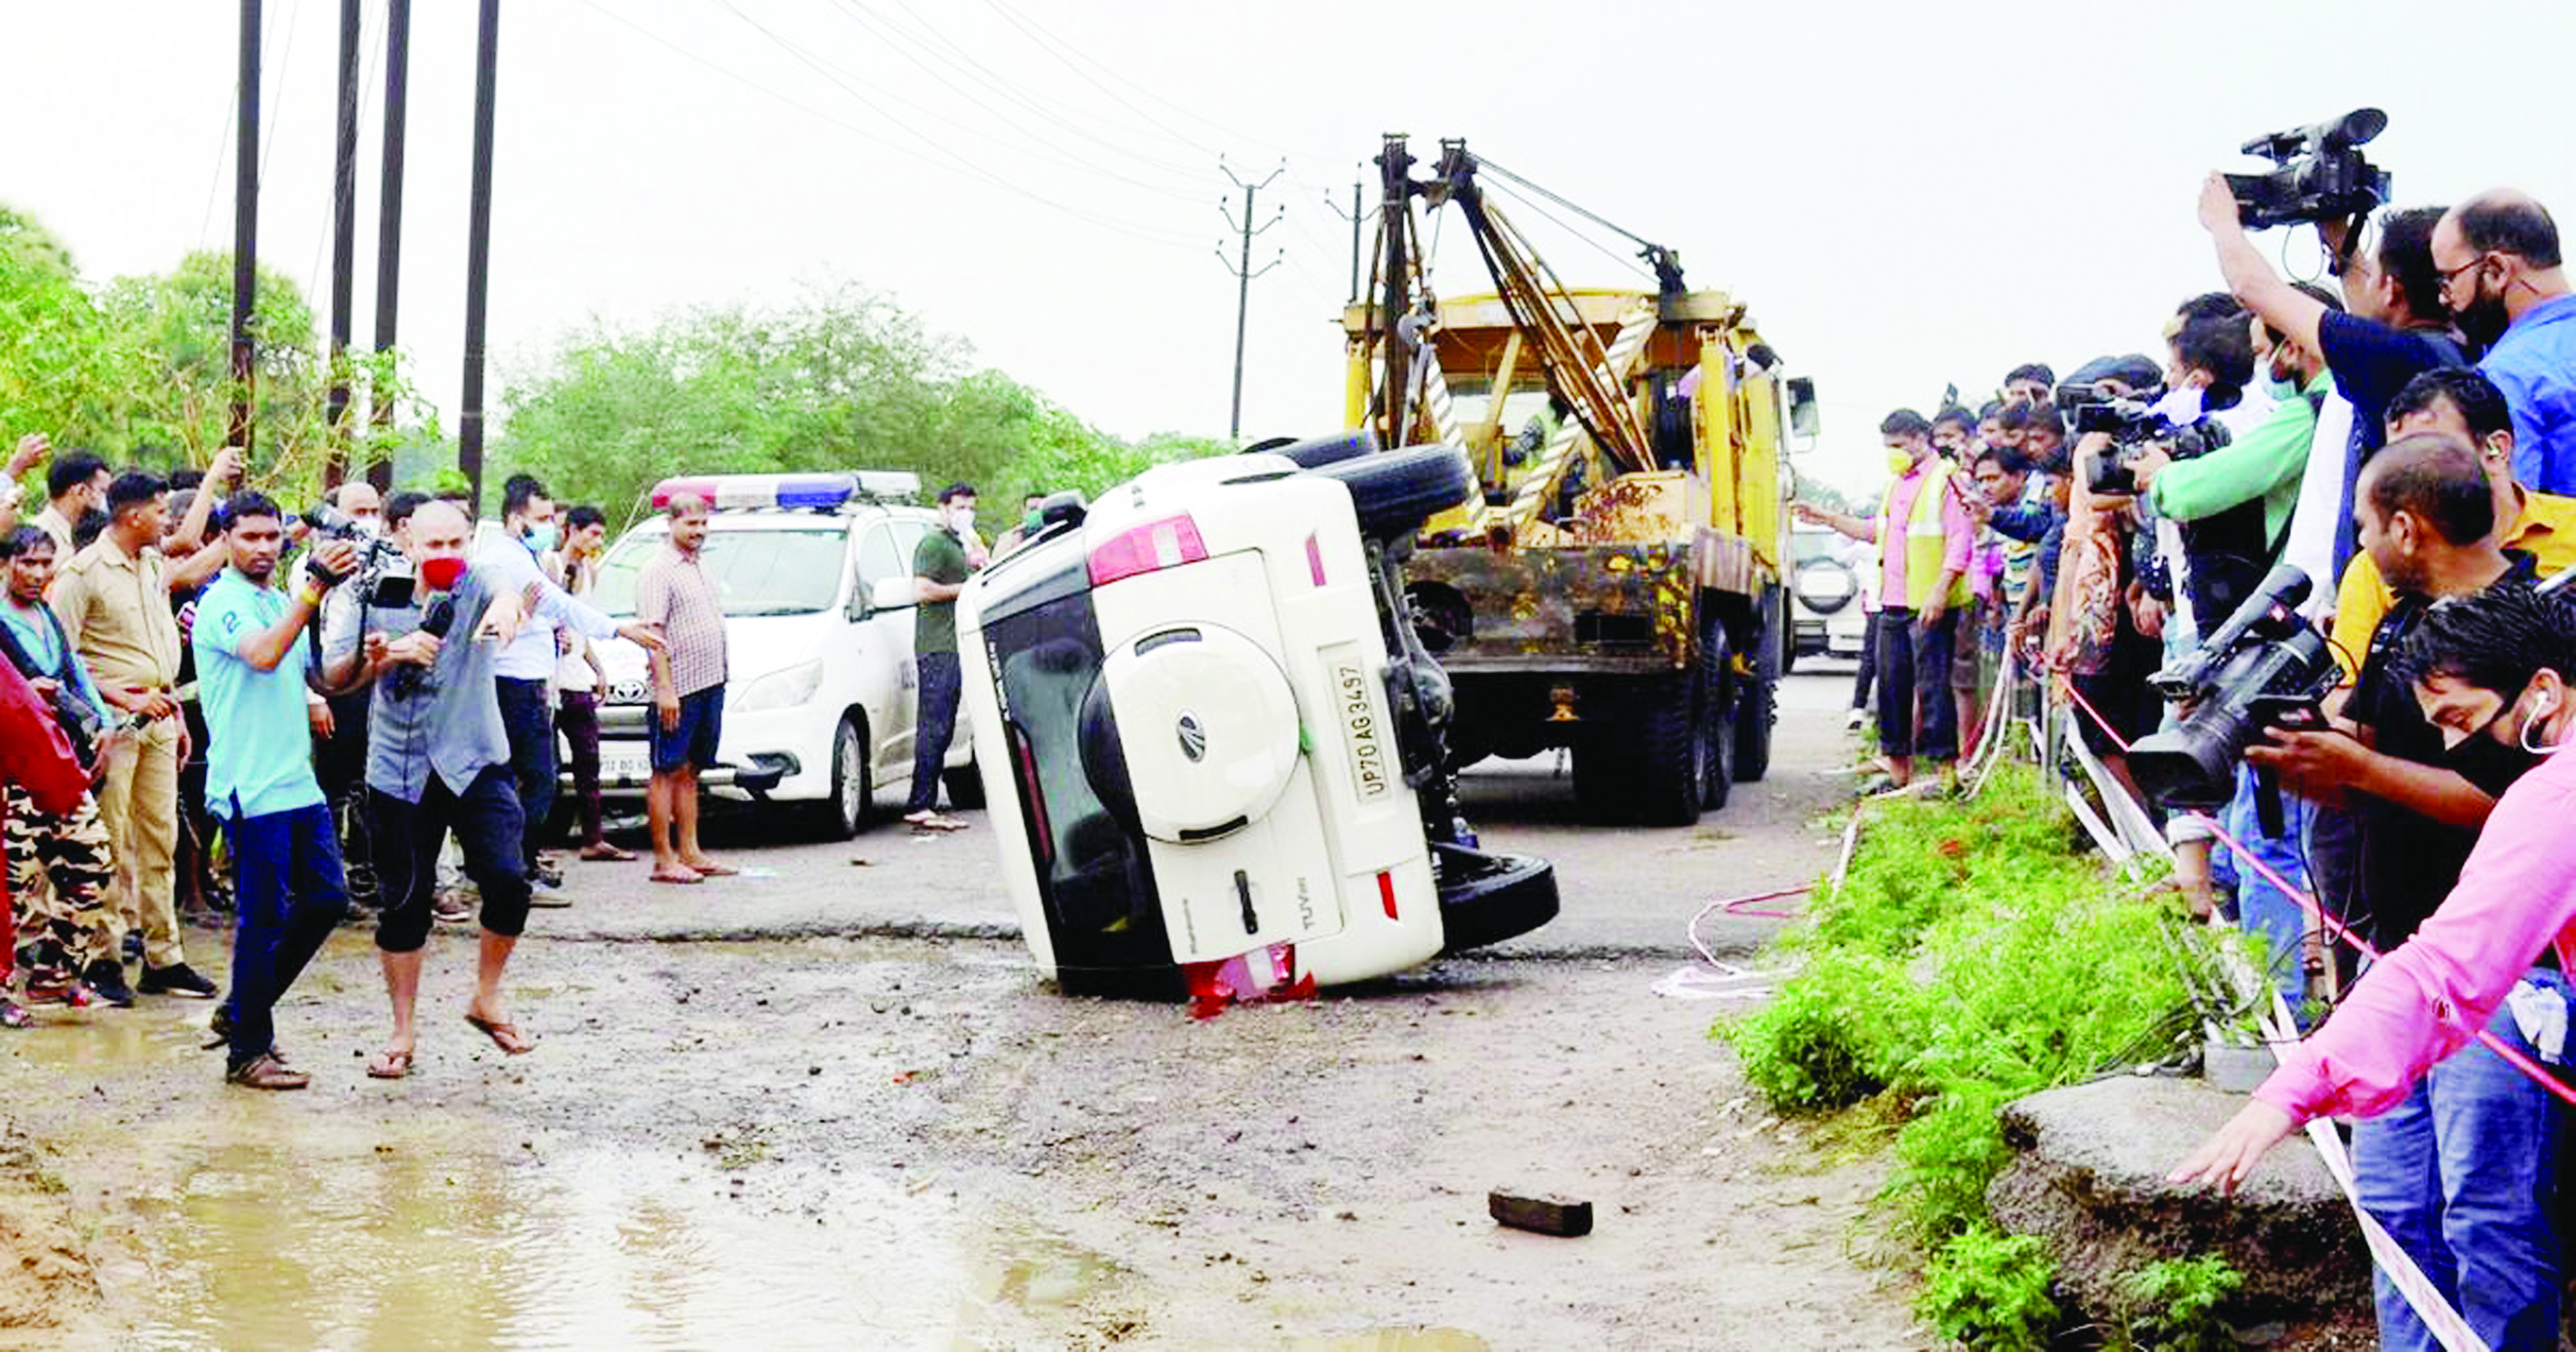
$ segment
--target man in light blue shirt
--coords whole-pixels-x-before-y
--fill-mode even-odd
[[[230,563],[199,603],[191,635],[201,699],[211,731],[205,801],[225,823],[237,868],[237,917],[231,993],[212,1023],[229,1041],[227,1080],[243,1087],[267,1090],[304,1089],[310,1077],[283,1064],[274,1047],[273,1008],[320,947],[346,910],[346,890],[335,827],[313,769],[305,674],[298,643],[329,589],[356,565],[353,546],[334,539],[318,550],[290,596],[271,587],[283,543],[282,515],[274,502],[255,492],[228,500],[219,519]]]
[[[2528,490],[2561,495],[2576,494],[2576,294],[2571,294],[2554,222],[2540,204],[2521,193],[2495,189],[2452,208],[2436,226],[2432,239],[2433,262],[2441,281],[2441,298],[2464,337],[2486,351],[2479,368],[2505,393],[2515,427],[2513,477]]]
[[[559,905],[559,879],[540,865],[539,850],[557,786],[556,744],[550,683],[558,664],[557,630],[568,627],[596,642],[624,632],[610,617],[565,592],[543,573],[537,558],[556,544],[556,505],[535,477],[518,473],[505,486],[503,510],[505,538],[483,548],[473,567],[496,591],[533,600],[515,637],[495,655],[493,671],[523,820],[522,855],[533,886],[532,905]]]

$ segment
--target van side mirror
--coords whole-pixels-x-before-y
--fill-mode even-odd
[[[869,594],[871,613],[911,608],[917,604],[913,576],[906,575],[881,579],[874,583]]]
[[[1806,377],[1792,377],[1785,382],[1789,411],[1789,422],[1792,432],[1799,437],[1813,439],[1820,435],[1821,425],[1814,381]]]

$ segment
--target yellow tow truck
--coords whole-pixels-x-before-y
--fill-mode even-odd
[[[1380,159],[1383,194],[1368,298],[1345,310],[1347,421],[1390,448],[1441,442],[1461,448],[1477,470],[1478,492],[1426,524],[1404,571],[1422,642],[1453,678],[1456,712],[1448,737],[1456,764],[1571,748],[1576,796],[1588,814],[1610,821],[1684,825],[1726,802],[1731,784],[1765,774],[1789,629],[1786,434],[1815,434],[1813,383],[1788,377],[1741,302],[1725,292],[1686,289],[1674,251],[1637,240],[1658,282],[1653,291],[1567,288],[1485,190],[1486,175],[1575,211],[1582,210],[1448,140],[1429,177],[1416,179],[1404,136],[1387,136]],[[1454,297],[1436,295],[1422,245],[1427,212],[1458,210],[1495,290]]]

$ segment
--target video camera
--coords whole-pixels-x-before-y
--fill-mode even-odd
[[[2334,120],[2254,138],[2241,147],[2242,153],[2270,159],[2278,167],[2270,173],[2224,175],[2239,207],[2239,220],[2248,230],[2360,216],[2389,200],[2390,175],[2368,163],[2358,148],[2384,131],[2388,117],[2378,108],[2362,108]]]
[[[2339,683],[2341,674],[2323,635],[2295,611],[2311,592],[2310,578],[2298,568],[2277,565],[2249,598],[2194,651],[2149,679],[2161,695],[2189,706],[2176,726],[2141,739],[2130,748],[2127,763],[2138,784],[2166,807],[2207,811],[2222,807],[2234,796],[2235,766],[2255,740],[2272,727],[2313,728],[2322,725],[2321,700]],[[2265,831],[2278,836],[2281,826],[2277,788],[2268,775],[2259,777],[2262,796],[2257,805]]]
[[[414,586],[410,562],[392,540],[327,502],[300,514],[300,519],[316,536],[348,541],[358,546],[359,558],[351,573],[333,577],[317,564],[308,565],[334,585],[352,584],[368,605],[397,609],[410,604]]]
[[[2225,427],[2209,420],[2186,425],[2174,423],[2145,399],[2110,395],[2095,384],[2068,384],[2057,393],[2062,407],[2071,411],[2074,435],[2109,434],[2118,453],[2098,457],[2091,469],[2087,487],[2097,495],[2135,496],[2139,489],[2129,463],[2135,451],[2151,444],[2162,445],[2173,460],[2193,459],[2230,444]]]

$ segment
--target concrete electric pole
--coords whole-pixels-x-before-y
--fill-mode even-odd
[[[1273,182],[1284,170],[1284,165],[1257,183],[1246,183],[1220,160],[1220,168],[1244,192],[1243,218],[1236,222],[1229,202],[1221,202],[1221,210],[1239,237],[1239,260],[1230,262],[1220,244],[1216,256],[1238,280],[1238,319],[1229,438],[1240,442],[1242,389],[1248,316],[1248,282],[1280,265],[1284,252],[1255,271],[1250,264],[1250,251],[1253,238],[1274,226],[1284,215],[1284,208],[1276,211],[1270,220],[1255,225],[1254,205],[1258,191]]]

